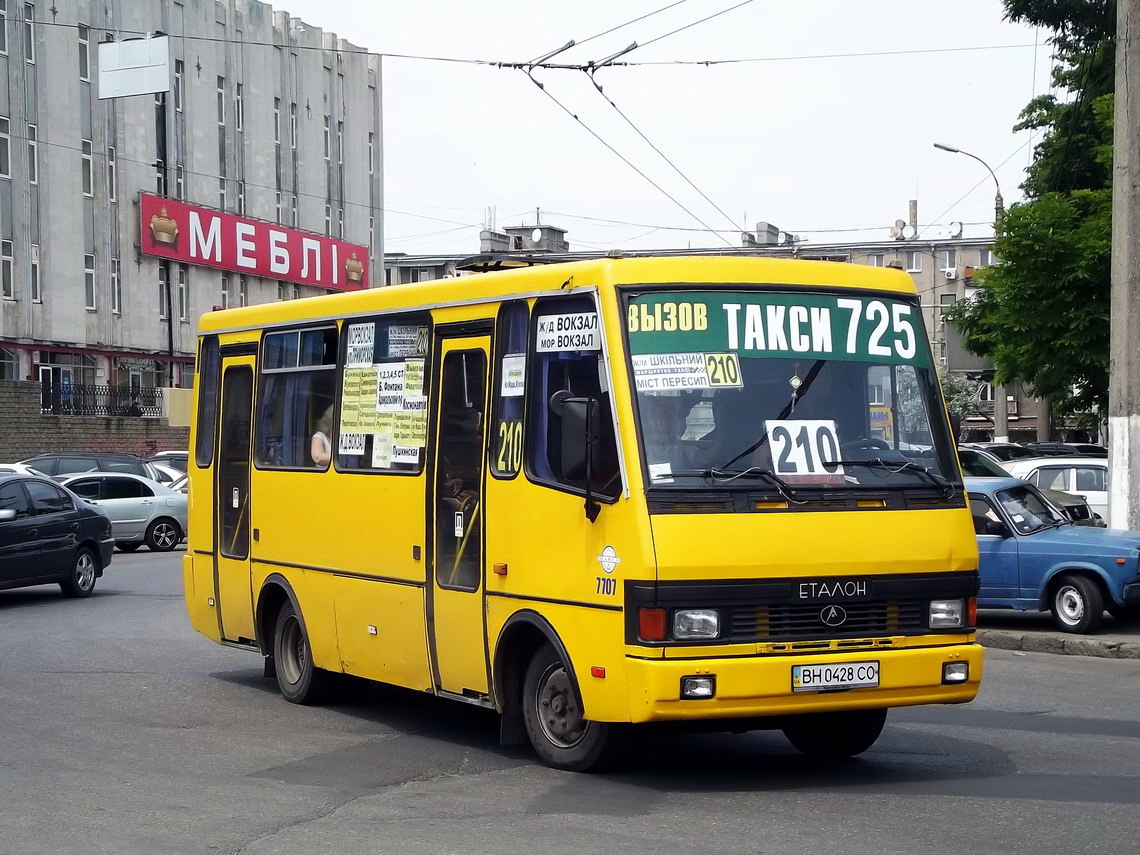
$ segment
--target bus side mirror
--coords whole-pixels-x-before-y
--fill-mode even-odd
[[[569,391],[558,391],[551,397],[550,404],[552,412],[560,417],[560,456],[562,480],[572,484],[584,486],[586,492],[585,503],[585,514],[592,523],[600,512],[600,506],[592,497],[592,481],[595,473],[600,471],[601,457],[600,433],[601,429],[601,405],[597,399],[590,397],[573,397]]]

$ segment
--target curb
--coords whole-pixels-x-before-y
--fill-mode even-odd
[[[998,630],[977,630],[977,641],[985,647],[1001,649],[1068,655],[1077,655],[1116,659],[1140,659],[1140,641],[1119,641],[1099,638],[1095,636],[1065,637]]]

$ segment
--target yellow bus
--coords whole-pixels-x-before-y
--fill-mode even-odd
[[[505,744],[531,744],[544,763],[570,770],[587,770],[605,759],[623,725],[676,721],[728,729],[777,728],[809,755],[852,756],[874,744],[890,707],[971,701],[982,678],[982,651],[975,638],[976,544],[949,425],[913,283],[902,271],[833,263],[711,256],[600,258],[220,311],[202,317],[191,437],[189,535],[183,582],[191,625],[216,642],[258,652],[289,702],[315,704],[336,674],[348,674],[498,710]]]

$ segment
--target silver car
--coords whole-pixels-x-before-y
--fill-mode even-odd
[[[112,522],[112,533],[119,548],[124,551],[134,551],[145,543],[151,551],[172,551],[185,537],[187,518],[187,495],[143,477],[125,473],[88,472],[59,479],[64,486],[106,514]]]

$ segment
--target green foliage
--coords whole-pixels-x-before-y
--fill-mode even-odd
[[[939,371],[939,380],[949,414],[964,417],[977,413],[979,409],[979,392],[978,383],[959,373],[944,372]]]
[[[1013,207],[1002,220],[994,248],[1002,263],[978,273],[981,286],[972,302],[960,302],[947,315],[957,325],[969,350],[994,362],[996,383],[1023,380],[1034,394],[1051,396],[1059,413],[1107,404],[1109,330],[1111,222],[1111,190],[1083,190],[1070,193],[1048,193],[1034,201]]]
[[[981,286],[972,302],[958,304],[947,316],[959,326],[965,348],[995,364],[995,382],[1023,381],[1033,394],[1050,396],[1059,415],[1107,404],[1108,389],[1113,103],[1116,16],[1113,0],[1005,0],[1006,18],[1051,29],[1056,62],[1052,78],[1057,89],[1071,93],[1071,97],[1039,96],[1026,106],[1015,129],[1032,129],[1042,133],[1024,185],[1027,201],[1012,207],[999,222],[993,249],[1001,263],[979,272],[974,281]]]

